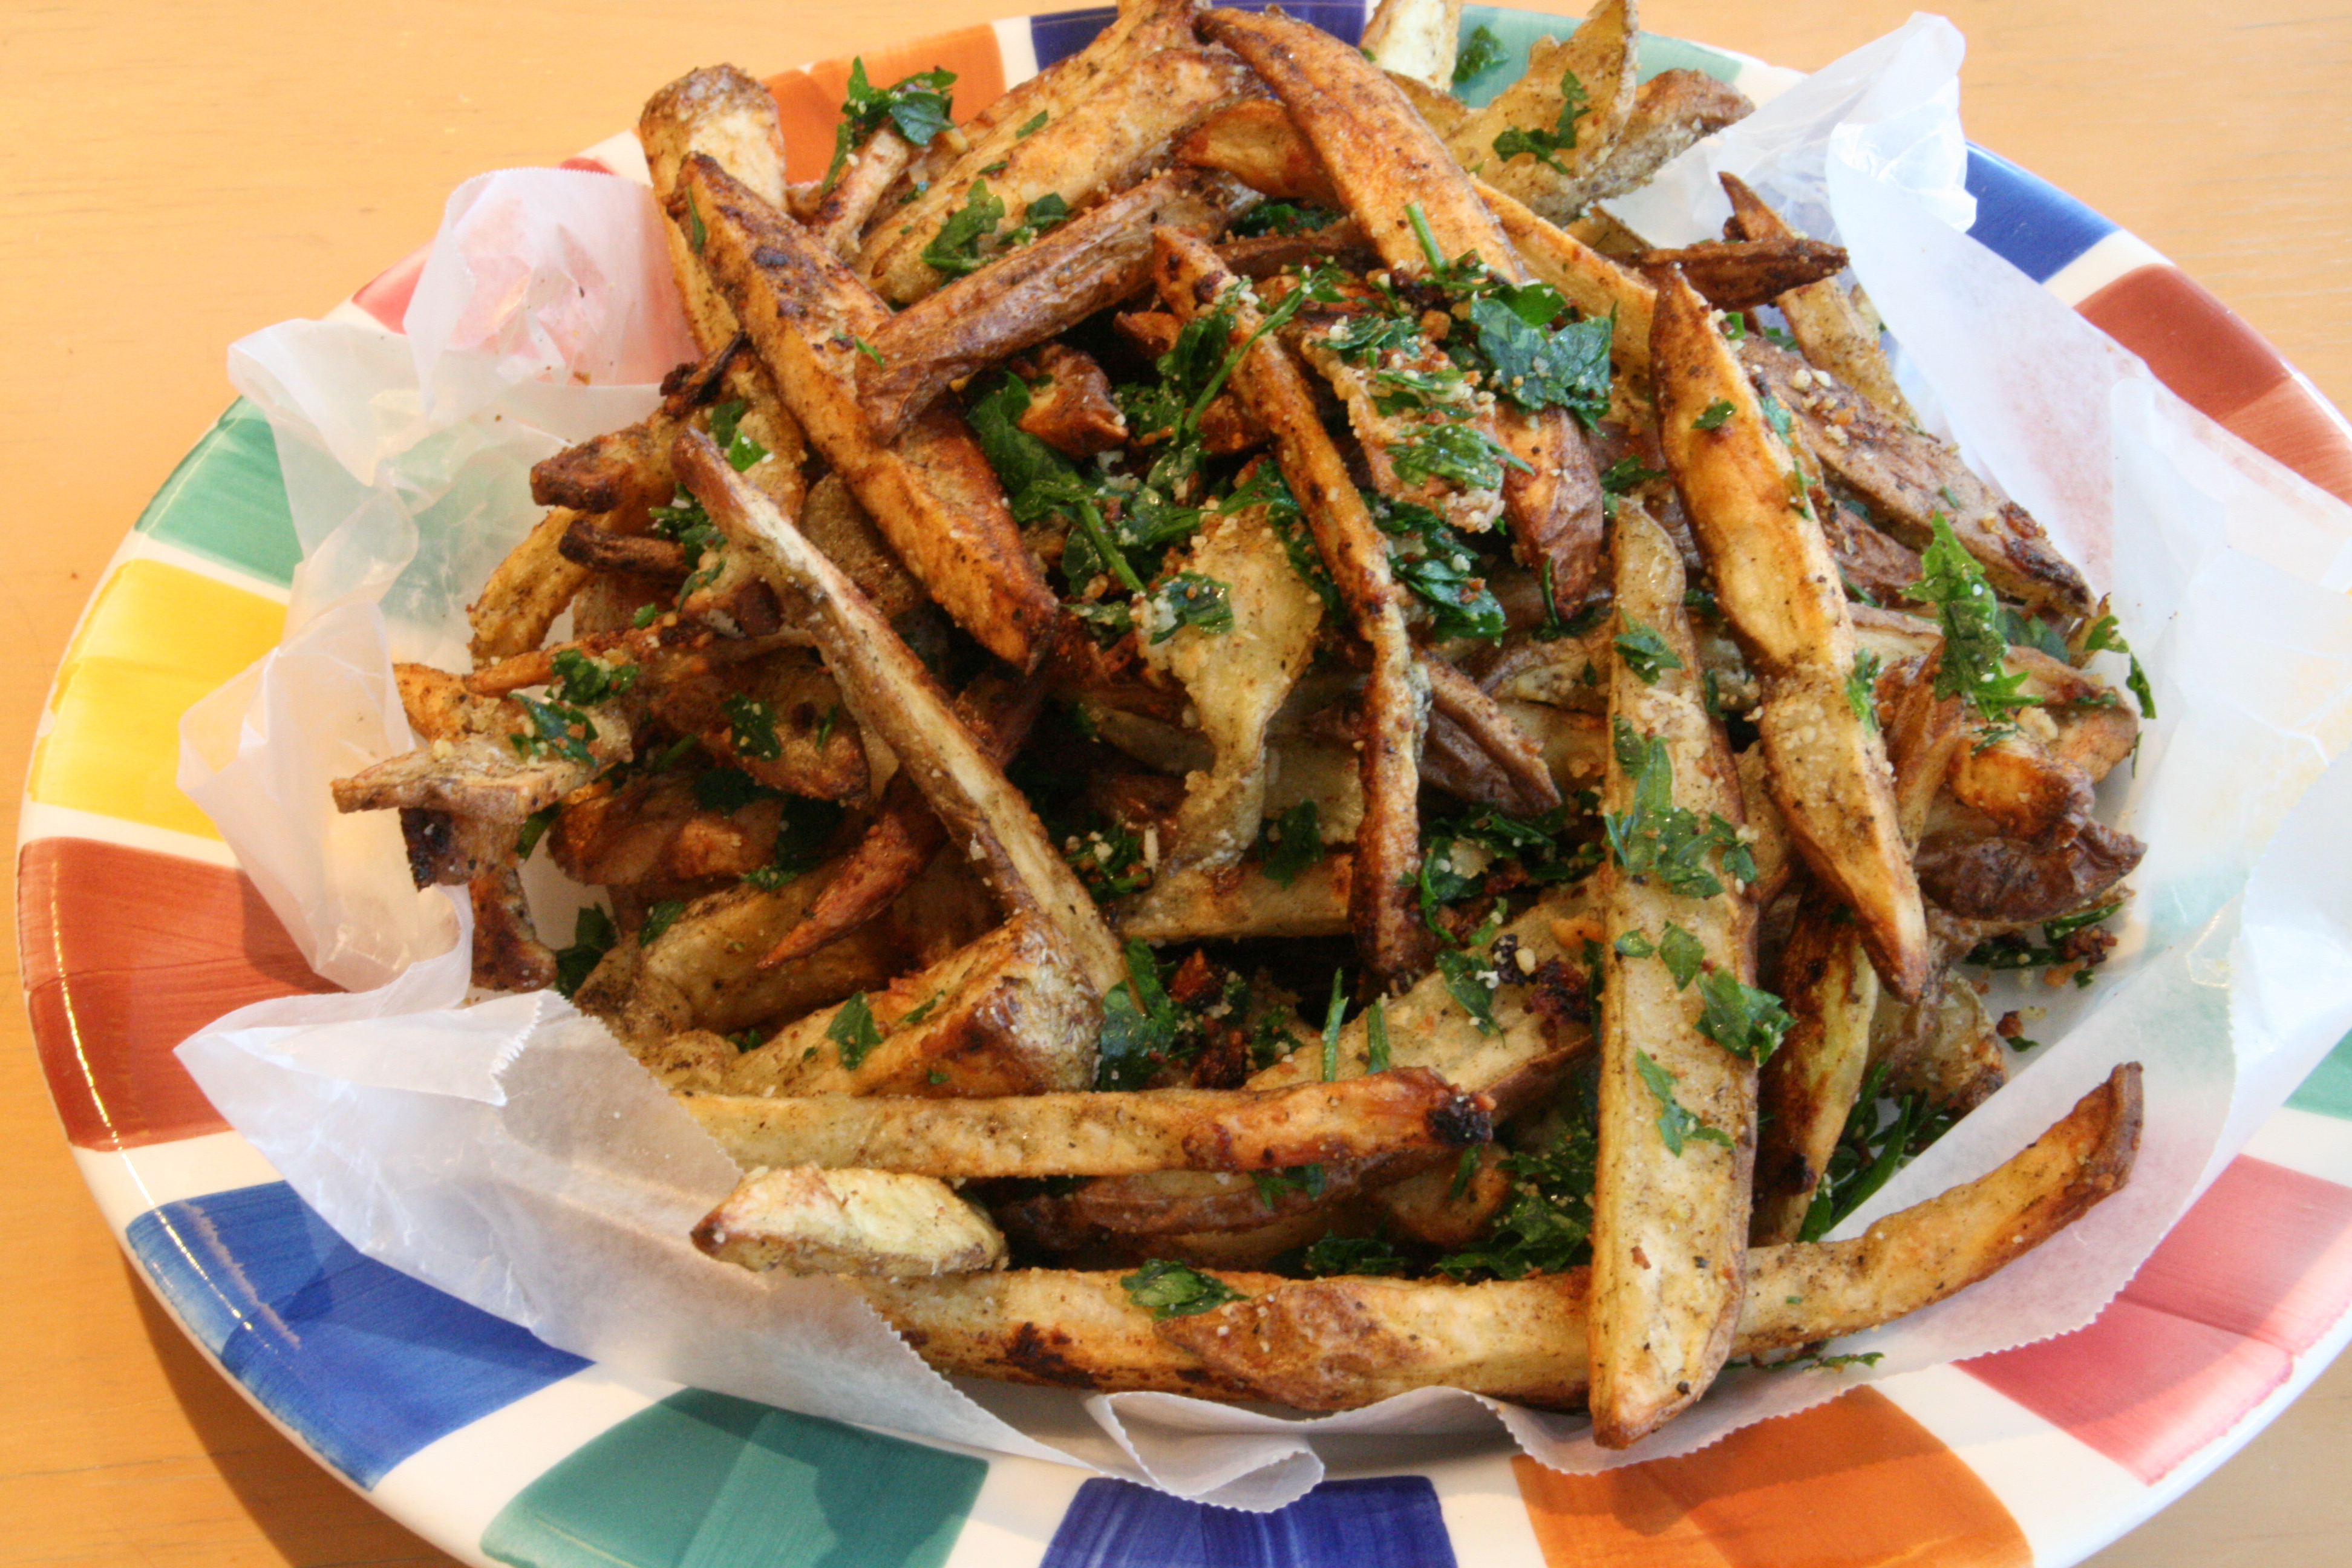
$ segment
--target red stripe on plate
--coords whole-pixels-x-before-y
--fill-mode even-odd
[[[2292,1359],[2276,1346],[2119,1298],[2090,1326],[2074,1334],[1960,1363],[1963,1369],[2151,1485],[2224,1433],[2287,1378]]]
[[[68,1137],[81,1148],[113,1150],[226,1131],[226,1125],[171,1053],[184,1037],[228,1011],[268,997],[334,989],[310,972],[251,883],[234,870],[92,840],[47,837],[24,846],[19,858],[18,915],[23,973],[38,1054]]]
[[[352,296],[352,301],[388,330],[397,332],[404,331],[404,315],[417,286],[431,247],[429,243],[414,251],[364,286]]]
[[[2151,263],[2112,281],[2080,302],[2078,311],[2142,359],[2168,388],[2243,439],[2323,488],[2352,501],[2352,437],[2318,395],[2296,375],[2273,347],[2217,298],[2169,263]]]
[[[1747,1427],[1696,1453],[1589,1476],[1568,1476],[1517,1458],[1513,1468],[1545,1562],[1552,1568],[2022,1568],[2032,1557],[2021,1531],[1996,1495],[1959,1458],[1885,1397],[1865,1387],[1799,1415]]]

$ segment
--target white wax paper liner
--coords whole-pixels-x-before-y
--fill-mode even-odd
[[[328,779],[408,743],[388,677],[394,657],[463,666],[465,601],[529,523],[527,467],[562,445],[637,416],[683,340],[643,190],[603,176],[532,170],[487,177],[457,194],[401,338],[355,322],[286,323],[236,345],[232,377],[271,416],[305,552],[283,647],[194,710],[184,728],[183,784],[214,817],[315,966],[359,994],[271,1001],[230,1016],[182,1047],[182,1058],[220,1110],[355,1247],[569,1349],[631,1370],[802,1410],[1012,1453],[1068,1460],[1234,1507],[1277,1508],[1321,1478],[1325,1437],[1415,1435],[1434,1443],[1500,1424],[1537,1459],[1578,1471],[1684,1452],[1874,1378],[2044,1338],[2085,1324],[2126,1280],[2186,1205],[2352,1020],[2352,899],[2342,888],[2352,725],[2352,513],[2188,408],[2077,315],[1958,231],[1971,215],[1957,110],[1958,32],[1919,16],[1685,156],[1622,213],[1662,244],[1706,237],[1725,211],[1714,171],[1739,171],[1807,229],[1840,238],[1903,346],[1905,367],[1989,476],[2029,506],[2117,605],[2159,701],[2135,768],[2108,782],[2106,805],[2151,846],[2118,954],[2090,991],[2031,995],[2053,1014],[2013,1083],[1896,1178],[1846,1229],[1980,1173],[2033,1138],[2121,1059],[2143,1063],[2148,1126],[2131,1185],[2034,1255],[1949,1301],[1840,1346],[1882,1352],[1876,1367],[1768,1374],[1734,1368],[1700,1405],[1629,1456],[1599,1451],[1580,1420],[1439,1389],[1312,1421],[1158,1394],[1093,1396],[940,1378],[833,1281],[755,1277],[699,1257],[683,1237],[734,1181],[734,1167],[596,1026],[551,995],[500,999],[464,1010],[463,900],[410,890],[394,833],[320,809]]]

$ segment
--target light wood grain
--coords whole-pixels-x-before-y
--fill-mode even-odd
[[[281,318],[318,312],[431,235],[448,189],[487,167],[553,161],[629,124],[649,89],[693,66],[730,59],[763,70],[983,18],[1017,0],[825,0],[791,5],[676,0],[667,5],[230,0],[20,4],[0,9],[0,469],[9,479],[0,595],[11,655],[0,662],[0,777],[20,778],[50,676],[89,587],[142,504],[231,395],[221,371],[228,341]],[[2165,0],[1967,0],[1950,12],[1972,40],[1962,103],[1971,134],[2133,229],[2210,286],[2339,403],[2352,400],[2352,13],[2338,0],[2250,0],[2226,7]],[[0,1560],[46,1563],[330,1564],[446,1562],[328,1477],[254,1415],[145,1298],[87,1197],[47,1103],[21,1011],[0,1020],[0,1258],[16,1321],[0,1357],[11,1416],[0,1428]],[[2338,1367],[2240,1458],[2158,1520],[2094,1560],[2102,1568],[2290,1567],[2343,1562],[2352,1526],[2352,1369]],[[1769,5],[1754,0],[1651,0],[1646,24],[1808,68],[1902,21],[1906,0]]]

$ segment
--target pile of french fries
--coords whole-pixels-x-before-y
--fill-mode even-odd
[[[2141,846],[2092,817],[2094,784],[2136,745],[2132,704],[2084,666],[2123,639],[2038,526],[1916,426],[1837,247],[1797,234],[1737,181],[1725,240],[1658,250],[1601,206],[1748,106],[1693,71],[1640,79],[1633,0],[1607,0],[1482,109],[1456,99],[1459,4],[1386,0],[1358,49],[1284,16],[1129,0],[1097,41],[953,125],[948,73],[853,86],[827,175],[790,184],[772,98],[730,67],[696,72],[655,95],[639,126],[701,361],[675,372],[654,415],[539,466],[540,521],[471,606],[473,669],[398,671],[416,748],[335,784],[342,810],[398,809],[416,881],[469,888],[482,985],[562,988],[603,1020],[747,1171],[695,1240],[736,1265],[843,1276],[940,1369],[1097,1390],[1157,1389],[1332,1410],[1433,1384],[1591,1414],[1601,1443],[1631,1446],[1699,1396],[1730,1357],[1788,1361],[1961,1289],[2037,1245],[2126,1180],[2141,1119],[2133,1066],[1993,1173],[1834,1243],[1819,1237],[1902,1161],[2001,1084],[2031,1016],[1989,1016],[1969,961],[2087,979]],[[536,851],[607,895],[559,949],[533,929],[518,868]]]

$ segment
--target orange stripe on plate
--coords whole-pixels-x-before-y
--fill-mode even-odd
[[[891,85],[913,74],[943,66],[956,74],[951,107],[960,123],[1001,96],[1005,87],[1001,55],[992,27],[977,26],[861,55],[868,81],[877,88]],[[852,62],[838,58],[767,79],[766,84],[777,100],[786,148],[787,178],[796,182],[822,177],[830,163]]]
[[[219,837],[210,822],[175,785],[179,721],[189,706],[269,651],[283,634],[284,608],[273,601],[174,565],[136,558],[122,564],[100,589],[61,667],[51,700],[54,723],[37,747],[26,788],[34,800],[206,837]]]
[[[1755,1425],[1695,1454],[1588,1476],[1563,1476],[1520,1457],[1513,1467],[1545,1561],[1553,1568],[2029,1568],[2032,1556],[2022,1532],[1994,1493],[1958,1457],[1883,1395],[1864,1387],[1801,1415]]]
[[[26,845],[19,858],[18,916],[27,1005],[41,1063],[68,1138],[81,1148],[117,1149],[225,1131],[226,1124],[172,1053],[182,1039],[225,1013],[268,997],[334,989],[310,971],[250,882],[235,870],[88,839],[47,837]]]

